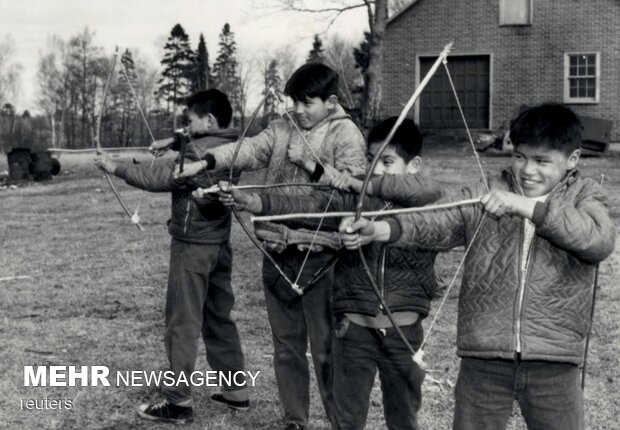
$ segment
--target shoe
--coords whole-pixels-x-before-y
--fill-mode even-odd
[[[250,400],[238,401],[226,399],[222,393],[213,393],[210,398],[214,402],[226,406],[231,409],[236,410],[243,411],[249,409],[250,404]]]
[[[193,422],[194,418],[193,414],[193,410],[191,406],[187,407],[179,406],[172,404],[165,400],[155,404],[142,404],[136,409],[139,416],[145,419],[156,421],[168,422],[178,424],[187,424]]]
[[[293,423],[288,423],[285,428],[285,430],[304,430],[307,428],[304,426],[299,424]]]

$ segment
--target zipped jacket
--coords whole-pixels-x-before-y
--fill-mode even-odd
[[[434,268],[435,252],[413,249],[401,249],[386,245],[370,244],[362,249],[375,279],[388,306],[392,312],[413,311],[424,317],[428,315],[431,300],[435,294],[436,284]],[[365,273],[357,251],[349,251],[343,249],[336,264],[332,308],[334,313],[357,313],[372,316],[378,315],[382,310],[372,287]],[[295,212],[324,212],[329,201],[328,211],[354,211],[357,204],[358,195],[335,190],[333,191],[315,191],[304,197],[269,194],[261,195],[263,214],[279,214]],[[386,208],[386,200],[402,206],[422,206],[438,199],[442,196],[442,190],[438,183],[425,176],[418,174],[409,176],[395,175],[396,183],[390,187],[384,187],[378,196],[365,198],[364,210],[378,210]],[[324,218],[321,224],[322,229],[337,231],[340,218]],[[292,226],[316,229],[315,222],[299,221]]]
[[[129,165],[119,165],[115,171],[115,175],[125,180],[129,185],[153,192],[171,192],[171,216],[168,222],[168,230],[170,235],[176,239],[189,243],[200,244],[220,244],[229,241],[231,220],[230,210],[224,206],[218,201],[216,196],[211,196],[196,200],[192,198],[192,192],[199,187],[207,187],[217,184],[219,180],[228,180],[228,172],[212,173],[186,178],[173,179],[174,168],[179,162],[179,157],[156,159],[152,166],[148,163]],[[236,139],[238,134],[236,130],[229,129],[210,132],[198,140],[189,141],[185,155],[186,161],[196,161],[203,157],[206,151]]]
[[[515,215],[498,217],[485,213],[480,203],[447,210],[401,215],[392,220],[393,230],[401,232],[394,246],[419,246],[440,251],[460,246],[472,246],[465,261],[462,285],[460,290],[457,335],[457,354],[466,357],[513,359],[518,349],[523,360],[542,360],[582,365],[586,336],[590,328],[595,265],[610,255],[614,248],[616,232],[606,206],[606,193],[595,180],[579,178],[578,171],[571,171],[554,189],[544,202],[536,203],[533,219],[536,228],[525,271],[521,269],[524,219]],[[511,172],[503,172],[502,176],[491,182],[491,188],[523,194]],[[444,201],[453,201],[478,197],[487,192],[481,185],[464,188],[460,194]],[[472,237],[478,228],[479,232],[472,244]]]
[[[238,171],[265,169],[263,184],[302,183],[310,182],[310,174],[290,161],[287,154],[289,146],[296,143],[302,145],[307,157],[315,162],[317,156],[325,170],[320,182],[329,184],[330,180],[342,175],[353,176],[364,174],[366,165],[364,136],[339,104],[334,111],[309,130],[301,130],[297,124],[292,121],[291,116],[273,121],[262,131],[255,136],[244,139],[235,162],[235,167]],[[233,143],[207,151],[216,159],[215,171],[226,170],[230,167],[237,144]],[[287,187],[279,190],[280,194],[295,195],[303,195],[308,193],[308,189],[303,187]]]

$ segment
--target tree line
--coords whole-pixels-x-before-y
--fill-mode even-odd
[[[266,100],[257,129],[279,116],[286,107],[281,100],[284,83],[299,64],[294,46],[286,45],[239,59],[234,31],[226,22],[219,35],[217,55],[212,62],[202,33],[195,50],[181,23],[174,26],[165,42],[160,67],[153,66],[139,50],[124,50],[119,56],[108,94],[102,107],[104,87],[113,58],[94,42],[94,34],[87,28],[66,41],[54,36],[50,37],[39,61],[37,106],[41,114],[33,117],[27,112],[17,113],[11,103],[10,79],[16,80],[17,67],[7,70],[6,53],[0,44],[0,152],[20,145],[34,148],[88,148],[93,146],[94,129],[99,112],[103,112],[100,139],[103,146],[116,147],[144,146],[150,143],[152,133],[155,138],[167,137],[173,129],[185,125],[182,109],[184,97],[196,91],[217,87],[229,96],[234,112],[235,126],[244,128],[250,94],[262,93]],[[339,36],[331,36],[324,41],[319,34],[315,35],[304,62],[321,61],[333,67],[341,77],[339,96],[341,103],[362,127],[367,126],[378,113],[376,90],[377,80],[377,47],[380,29],[375,22],[377,12],[384,21],[386,15],[374,9],[374,15],[369,8],[370,31],[366,32],[360,43],[351,42]],[[145,114],[148,125],[144,123],[140,110]],[[275,91],[275,95],[269,92],[269,87]]]

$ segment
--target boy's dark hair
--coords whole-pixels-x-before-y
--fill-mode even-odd
[[[318,97],[324,101],[332,95],[338,95],[338,75],[335,71],[325,64],[315,62],[305,64],[297,69],[288,80],[284,89],[284,94],[291,97],[294,101],[303,101],[307,98],[311,98]]]
[[[222,92],[216,89],[210,89],[197,92],[186,98],[186,105],[188,109],[188,112],[193,112],[201,118],[210,113],[215,117],[220,128],[226,128],[229,126],[232,116],[232,109],[228,97]]]
[[[417,156],[421,156],[422,144],[422,137],[418,127],[412,119],[405,119],[397,129],[396,132],[390,142],[390,146],[394,147],[396,153],[407,163]],[[396,122],[398,118],[394,116],[384,120],[373,127],[369,133],[367,140],[369,146],[374,143],[381,142],[385,140]]]
[[[510,139],[516,148],[521,144],[538,147],[559,150],[568,155],[581,147],[583,125],[572,110],[559,104],[551,103],[546,103],[528,109],[522,112],[516,119],[511,122],[510,131]]]

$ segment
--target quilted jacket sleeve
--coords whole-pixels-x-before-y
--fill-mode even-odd
[[[244,138],[237,157],[235,161],[235,169],[242,170],[254,170],[267,167],[271,156],[275,139],[275,130],[271,123],[268,127],[255,136]],[[207,153],[213,155],[216,161],[215,170],[229,169],[232,162],[234,153],[237,146],[237,142],[233,142],[208,150]]]
[[[578,184],[569,187],[567,193],[576,193],[575,199],[569,198],[564,194],[553,195],[543,204],[537,204],[533,221],[537,226],[537,234],[545,238],[560,247],[576,255],[587,263],[595,263],[603,260],[613,252],[616,234],[614,225],[609,215],[606,203],[607,195],[603,187],[590,178],[577,179]]]
[[[466,245],[467,241],[471,236],[482,216],[482,206],[478,204],[470,204],[447,209],[398,215],[394,218],[399,225],[401,232],[400,237],[393,243],[398,247],[416,247],[429,250],[440,251]],[[482,194],[482,185],[471,188],[467,187],[462,189],[458,194],[444,198],[436,202],[438,204],[455,202],[476,197]]]
[[[353,176],[364,175],[366,170],[365,140],[361,132],[355,124],[349,119],[338,120],[336,125],[330,129],[330,142],[333,147],[333,165],[327,164],[324,165],[324,172],[320,182],[330,184],[334,179],[344,175]]]
[[[394,203],[400,206],[407,207],[423,206],[434,202],[443,197],[444,193],[441,184],[427,176],[420,174],[414,175],[383,175],[372,180],[372,187],[373,195]]]
[[[127,184],[148,191],[155,192],[191,191],[201,187],[206,187],[212,184],[212,177],[208,177],[203,175],[197,175],[193,177],[175,179],[173,176],[176,160],[172,158],[155,160],[152,166],[148,164],[119,165],[114,172],[115,176],[124,179]]]

